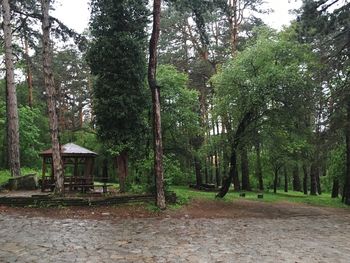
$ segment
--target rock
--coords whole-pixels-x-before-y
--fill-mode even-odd
[[[34,174],[29,174],[27,175],[26,175],[9,179],[8,186],[9,189],[12,190],[34,190],[38,189],[38,180],[36,175]]]

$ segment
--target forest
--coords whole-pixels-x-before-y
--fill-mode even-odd
[[[346,0],[304,0],[300,9],[294,11],[297,19],[280,30],[270,28],[259,16],[269,11],[262,8],[264,0],[153,0],[90,0],[91,15],[89,26],[83,34],[79,34],[51,15],[53,0],[2,0],[1,56],[2,60],[0,87],[0,181],[32,171],[41,176],[42,161],[39,155],[42,151],[51,148],[56,194],[64,194],[63,169],[59,146],[72,142],[98,153],[93,172],[96,181],[107,176],[110,182],[118,183],[121,192],[155,192],[158,207],[165,208],[164,193],[174,186],[188,186],[203,191],[215,189],[214,195],[222,199],[229,191],[244,192],[300,192],[306,195],[329,195],[350,206],[350,3]]]

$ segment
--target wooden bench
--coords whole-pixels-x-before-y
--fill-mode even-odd
[[[70,191],[77,189],[81,189],[82,192],[86,192],[86,190],[95,188],[94,187],[94,186],[93,182],[92,182],[86,178],[80,177],[79,178],[66,176],[64,179],[64,188],[69,188]],[[50,189],[50,191],[53,191],[55,187],[55,183],[51,176],[45,176],[45,177],[41,179],[41,189],[43,193],[46,189]]]

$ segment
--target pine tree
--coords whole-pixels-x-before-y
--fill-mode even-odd
[[[20,164],[19,141],[19,124],[17,102],[16,88],[15,84],[14,75],[14,67],[12,51],[12,36],[10,8],[9,1],[7,0],[2,0],[3,16],[4,20],[3,25],[4,31],[5,53],[6,75],[6,83],[7,110],[8,136],[8,142],[9,150],[8,148],[10,168],[12,176],[20,176]]]

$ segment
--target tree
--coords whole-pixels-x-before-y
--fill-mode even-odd
[[[61,195],[64,193],[64,188],[63,165],[60,150],[59,134],[58,119],[56,109],[56,97],[55,86],[52,68],[52,52],[50,38],[50,22],[49,18],[50,0],[41,0],[42,16],[42,25],[43,37],[42,41],[43,47],[43,53],[42,57],[43,61],[43,70],[44,76],[45,88],[47,99],[48,112],[51,137],[52,151],[52,159],[53,169],[55,181],[55,193]]]
[[[17,103],[16,87],[15,83],[14,74],[14,67],[12,51],[12,34],[11,23],[10,6],[8,0],[2,0],[3,18],[4,39],[5,49],[5,55],[6,75],[6,79],[7,117],[7,124],[8,146],[8,157],[10,165],[11,175],[14,176],[20,176],[20,171],[19,130],[19,123]]]
[[[162,163],[163,153],[162,137],[161,126],[161,119],[160,96],[160,88],[157,83],[156,79],[157,61],[157,46],[159,38],[160,30],[160,20],[161,4],[161,0],[154,0],[153,5],[153,28],[149,46],[149,53],[148,78],[149,86],[151,90],[152,94],[153,116],[153,128],[154,150],[154,168],[156,183],[156,200],[157,206],[161,209],[166,209],[164,189],[163,161]]]
[[[162,127],[162,133],[164,145],[164,156],[174,156],[182,166],[184,174],[193,167],[187,164],[193,164],[196,159],[201,159],[197,156],[201,154],[193,148],[190,138],[194,138],[200,131],[200,121],[198,113],[199,108],[198,93],[197,91],[189,89],[189,80],[187,74],[177,71],[173,66],[167,65],[161,65],[157,71],[157,81],[162,91],[161,101]]]
[[[125,0],[121,1],[105,0],[92,0],[91,20],[90,29],[93,38],[89,48],[87,58],[94,80],[93,88],[95,98],[93,106],[96,117],[97,133],[110,154],[115,158],[120,184],[120,192],[126,192],[125,181],[128,174],[128,161],[130,153],[137,150],[137,146],[146,134],[146,126],[143,116],[148,104],[144,82],[146,75],[146,63],[145,57],[147,17],[148,13],[146,8],[147,0]]]
[[[294,37],[293,32],[283,32],[279,35],[265,29],[250,47],[240,53],[224,67],[222,71],[212,79],[216,89],[216,99],[218,106],[218,110],[221,116],[229,116],[231,125],[230,130],[229,139],[231,146],[231,166],[229,175],[224,181],[223,186],[217,196],[222,197],[226,194],[232,181],[237,175],[237,151],[243,140],[251,140],[251,135],[253,131],[252,124],[262,127],[259,122],[266,122],[270,117],[284,112],[289,113],[287,120],[292,120],[291,111],[294,114],[301,111],[300,108],[306,101],[305,91],[311,88],[312,57],[310,52],[306,46],[298,44]]]
[[[314,46],[314,50],[320,58],[320,62],[325,66],[323,77],[323,81],[327,86],[330,91],[330,114],[326,120],[331,124],[331,129],[342,129],[344,134],[346,147],[346,175],[344,179],[344,186],[343,201],[350,206],[350,118],[349,67],[350,49],[349,26],[350,3],[348,1],[330,0],[305,0],[301,9],[301,14],[299,18],[299,32],[301,40],[309,43]],[[335,180],[335,184],[340,183]],[[311,176],[314,173],[310,172]]]

